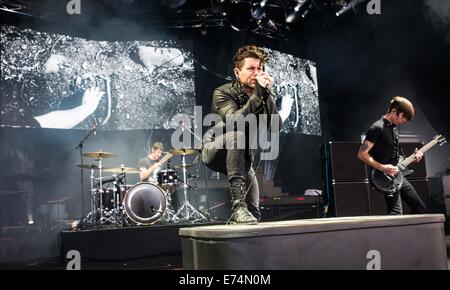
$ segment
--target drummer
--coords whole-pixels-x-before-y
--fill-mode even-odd
[[[149,182],[157,185],[157,175],[160,170],[161,166],[159,162],[162,155],[164,151],[164,145],[160,142],[156,142],[152,145],[151,150],[147,157],[141,158],[139,160],[139,177],[141,182]]]

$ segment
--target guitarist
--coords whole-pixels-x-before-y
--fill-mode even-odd
[[[399,142],[398,127],[404,123],[411,120],[414,116],[414,108],[411,102],[407,98],[397,96],[392,99],[387,113],[374,123],[369,129],[365,139],[358,152],[357,157],[371,167],[383,172],[390,176],[394,176],[400,169],[396,166],[399,160]],[[400,189],[391,196],[385,195],[385,199],[387,207],[387,213],[390,215],[399,215],[403,214],[402,203],[402,198],[410,208],[413,214],[425,213],[425,205],[411,184],[405,178]],[[423,153],[419,152],[416,147],[415,162],[419,162],[423,158]]]
[[[157,142],[152,145],[151,150],[147,157],[141,158],[139,160],[139,177],[141,182],[148,182],[152,183],[157,184],[157,174],[161,168],[161,164],[159,162],[164,150],[164,146],[161,142]]]

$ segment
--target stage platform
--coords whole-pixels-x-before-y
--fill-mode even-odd
[[[180,228],[183,257],[183,269],[188,270],[196,269],[203,270],[241,270],[330,269],[448,269],[444,225],[445,216],[438,214],[428,215],[370,216],[314,219],[259,223],[255,225],[222,225]]]
[[[182,262],[181,241],[178,233],[181,228],[194,226],[201,224],[185,223],[177,224],[138,226],[127,227],[104,226],[79,230],[62,231],[60,236],[61,240],[61,256],[62,260],[66,260],[66,254],[71,250],[76,250],[80,252],[82,269],[178,269],[182,267]],[[209,225],[217,225],[224,224],[221,222],[201,223],[202,226]]]

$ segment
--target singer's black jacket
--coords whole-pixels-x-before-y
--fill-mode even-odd
[[[273,114],[277,117],[279,124],[279,128],[281,128],[282,122],[270,91],[262,87],[257,82],[253,95],[249,97],[244,91],[242,85],[238,82],[230,82],[219,87],[214,90],[213,97],[212,108],[211,112],[218,114],[223,121],[216,124],[205,133],[204,140],[206,142],[212,141],[217,134],[225,132],[227,117],[231,120],[238,114],[242,114],[245,118],[249,114],[254,113],[257,117],[257,121],[259,114],[268,114],[268,126],[270,126],[270,115]]]

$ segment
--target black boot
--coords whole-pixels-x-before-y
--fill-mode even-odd
[[[230,219],[231,223],[257,223],[257,219],[252,215],[248,209],[245,201],[245,197],[246,189],[245,182],[241,179],[234,178],[230,182],[230,190],[232,197],[232,215]]]

